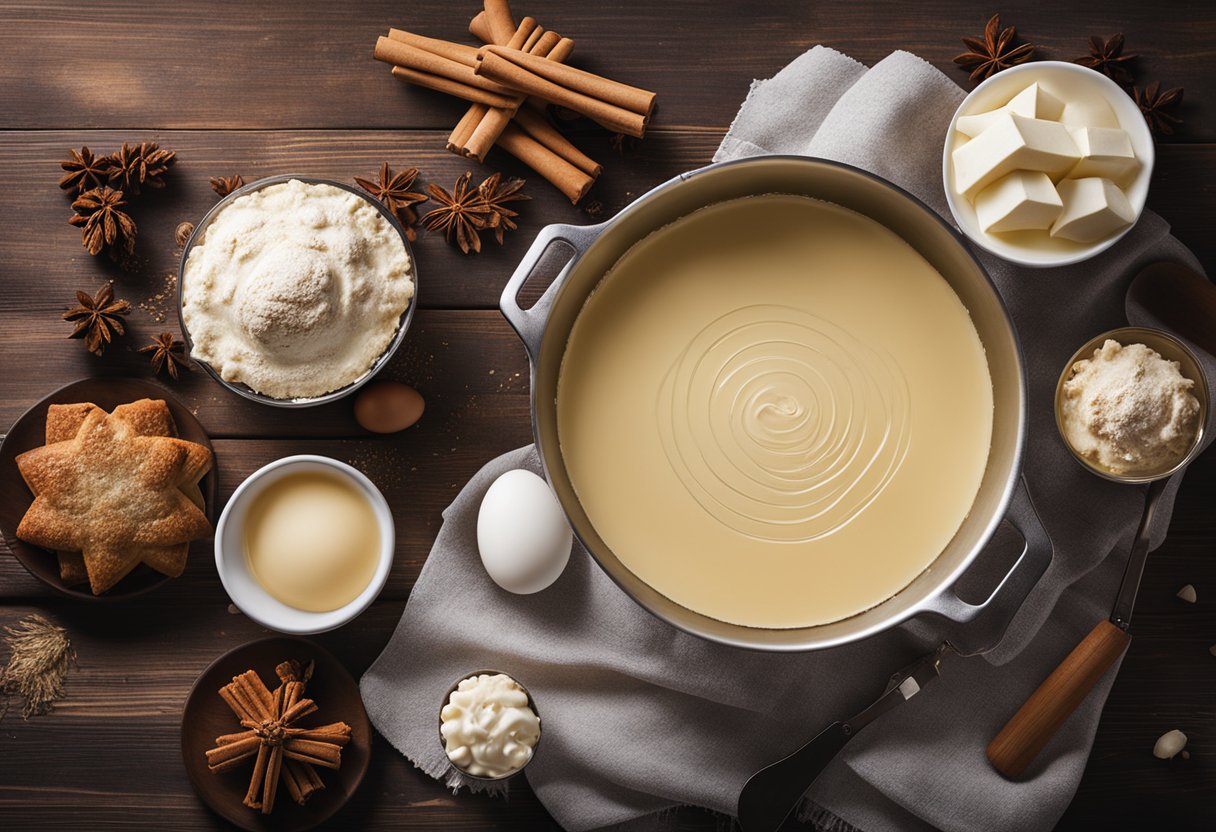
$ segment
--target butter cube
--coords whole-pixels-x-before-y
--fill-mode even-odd
[[[1109,179],[1118,184],[1125,184],[1139,168],[1139,163],[1133,151],[1130,139],[1126,132],[1118,128],[1084,127],[1069,130],[1082,158],[1067,176],[1073,178],[1099,177]]]
[[[982,230],[986,232],[1002,232],[1033,229],[1048,230],[1061,212],[1063,203],[1050,179],[1044,172],[1016,171],[999,179],[979,192],[975,199],[975,209]]]
[[[953,151],[952,160],[954,167],[956,192],[971,198],[983,188],[1014,170],[1040,171],[1056,178],[1066,173],[1080,160],[1080,154],[1067,129],[1057,122],[1002,113],[989,128]]]
[[[1032,118],[1051,120],[1059,119],[1064,105],[1059,99],[1044,89],[1039,83],[1034,82],[1016,95],[1002,107],[987,112],[961,117],[956,121],[956,129],[969,137],[975,137],[994,123],[1000,113],[1005,112]]]
[[[1109,179],[1091,177],[1065,180],[1059,183],[1057,190],[1063,204],[1062,212],[1050,229],[1051,236],[1060,237],[1082,243],[1091,243],[1108,236],[1131,224],[1135,218],[1134,212],[1125,194]]]
[[[1070,99],[1064,103],[1059,119],[1061,123],[1069,127],[1081,128],[1086,127],[1119,128],[1120,125],[1112,107],[1104,98],[1095,95]]]

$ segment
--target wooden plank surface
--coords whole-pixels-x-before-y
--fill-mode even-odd
[[[602,131],[575,124],[576,142],[607,168],[585,206],[577,209],[498,150],[483,168],[444,153],[443,139],[464,108],[438,95],[402,86],[369,57],[374,37],[391,25],[459,41],[476,2],[198,0],[169,4],[140,0],[0,0],[0,179],[0,431],[51,389],[87,374],[149,376],[144,357],[133,352],[150,334],[177,327],[168,276],[177,266],[173,230],[181,220],[196,221],[214,202],[208,176],[305,172],[342,179],[371,174],[385,158],[446,186],[467,168],[482,176],[495,169],[532,178],[518,233],[478,257],[464,257],[431,235],[417,243],[421,308],[405,344],[384,374],[417,386],[429,404],[421,423],[398,437],[372,437],[357,429],[348,402],[289,417],[235,398],[198,372],[171,386],[215,437],[222,500],[250,471],[282,455],[313,451],[346,460],[370,474],[398,510],[397,558],[383,595],[356,623],[318,638],[359,675],[386,643],[438,529],[442,510],[481,463],[530,439],[526,358],[495,306],[503,284],[537,231],[548,222],[598,222],[657,183],[708,162],[752,79],[767,77],[811,45],[824,42],[870,64],[899,48],[915,51],[967,86],[950,59],[994,10],[955,0],[916,3],[694,2],[516,0],[515,7],[578,41],[574,63],[660,92],[655,127],[635,151],[618,156]],[[266,632],[229,607],[205,542],[194,545],[187,575],[116,611],[67,601],[33,579],[11,558],[0,556],[0,626],[40,609],[71,629],[81,661],[55,714],[26,722],[11,714],[0,723],[0,827],[6,829],[225,829],[192,795],[180,764],[177,737],[181,704],[193,679],[217,654]],[[1167,543],[1150,558],[1136,615],[1135,637],[1105,711],[1089,766],[1061,829],[1207,829],[1216,797],[1216,662],[1207,651],[1216,638],[1216,456],[1209,452],[1188,472]],[[1150,203],[1211,271],[1216,270],[1216,238],[1211,233],[1216,173],[1216,9],[1209,1],[1151,4],[1104,0],[1064,4],[1037,0],[1000,11],[1051,59],[1083,54],[1088,35],[1125,32],[1141,78],[1187,88],[1183,130],[1160,145]],[[103,151],[125,140],[150,139],[180,152],[170,187],[147,197],[132,209],[141,229],[138,266],[126,272],[84,254],[67,222],[67,201],[55,187],[64,150],[84,143]],[[369,779],[331,829],[548,830],[556,827],[524,784],[506,802],[445,791],[378,738]],[[100,361],[70,341],[58,317],[77,288],[94,288],[105,278],[137,306],[129,336]],[[1192,759],[1165,764],[1150,755],[1156,736],[1175,726],[1189,734]],[[720,821],[694,809],[672,817],[672,829],[713,830]],[[1199,588],[1199,604],[1185,605],[1173,596],[1184,582]]]
[[[172,185],[133,204],[131,211],[140,228],[136,268],[125,272],[104,258],[91,258],[75,244],[80,232],[67,224],[70,201],[55,187],[67,149],[84,141],[79,131],[0,132],[0,180],[10,184],[0,194],[0,214],[11,219],[0,226],[0,246],[5,258],[5,290],[0,296],[0,316],[12,313],[32,326],[56,314],[73,300],[72,289],[96,286],[102,279],[114,279],[119,293],[134,303],[145,302],[156,313],[144,317],[150,325],[176,319],[172,296],[153,304],[149,299],[165,292],[167,276],[176,274],[179,251],[174,242],[174,230],[181,221],[198,222],[217,201],[207,178],[241,172],[248,180],[276,173],[299,172],[351,182],[353,176],[373,176],[384,159],[400,167],[417,166],[422,178],[449,187],[464,170],[487,170],[444,151],[445,131],[142,131],[90,131],[86,137],[95,149],[109,149],[128,139],[154,139],[178,151],[181,160],[169,174]],[[526,190],[533,198],[521,206],[520,230],[498,247],[492,240],[480,256],[462,256],[438,235],[422,231],[416,244],[421,308],[497,308],[503,286],[539,228],[554,222],[585,224],[606,220],[642,193],[673,176],[709,163],[726,129],[709,127],[654,131],[625,158],[611,149],[607,135],[582,136],[578,142],[607,168],[582,207],[573,207],[558,192],[500,150],[492,151],[487,165],[531,180]],[[1148,205],[1171,223],[1174,234],[1194,251],[1209,272],[1216,272],[1216,237],[1210,233],[1210,208],[1216,195],[1216,145],[1160,145]]]
[[[407,89],[382,66],[369,66],[374,38],[392,26],[452,40],[468,41],[467,20],[479,5],[473,0],[403,3],[398,0],[363,0],[356,4],[310,0],[276,3],[225,0],[164,5],[138,0],[98,3],[42,0],[4,5],[0,26],[6,37],[6,57],[0,70],[0,88],[22,90],[0,116],[6,126],[42,128],[273,128],[314,127],[449,128],[464,108],[440,96]],[[767,77],[810,46],[822,42],[869,64],[900,48],[916,52],[961,81],[966,77],[950,60],[963,49],[959,37],[980,35],[990,9],[957,1],[819,3],[790,0],[706,4],[697,0],[613,0],[591,3],[533,0],[515,4],[519,11],[576,40],[575,63],[654,90],[661,96],[657,127],[728,125],[752,79]],[[1202,103],[1216,100],[1216,79],[1209,70],[1216,51],[1216,24],[1205,0],[1159,4],[1088,0],[1066,3],[1038,1],[1000,10],[1025,38],[1042,46],[1042,57],[1067,60],[1086,53],[1088,35],[1127,32],[1130,52],[1140,53],[1143,77],[1182,87],[1204,115],[1184,135],[1184,141],[1216,140],[1216,122]]]

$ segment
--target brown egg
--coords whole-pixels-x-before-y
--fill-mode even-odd
[[[357,395],[354,404],[354,412],[357,423],[368,431],[385,434],[401,431],[415,424],[422,415],[426,404],[418,392],[405,384],[391,381],[378,381],[367,384]]]

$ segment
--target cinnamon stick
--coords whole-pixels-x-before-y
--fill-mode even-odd
[[[351,727],[345,723],[339,722],[328,725],[305,729],[290,729],[288,733],[294,739],[322,741],[345,747],[351,737]]]
[[[546,59],[563,63],[568,60],[573,51],[575,43],[572,39],[563,37],[550,52]],[[548,104],[542,99],[530,96],[525,99],[524,105],[539,113],[546,113]]]
[[[488,26],[492,35],[493,42],[504,43],[509,40],[516,27],[510,8],[508,0],[485,0],[484,9]]]
[[[244,805],[253,809],[260,809],[262,804],[261,797],[263,790],[263,784],[267,774],[267,770],[271,753],[269,746],[260,743],[249,787],[243,801]]]
[[[490,27],[489,20],[484,10],[477,13],[470,22],[469,27],[469,32],[484,43],[493,43],[493,34]]]
[[[261,810],[263,814],[270,814],[273,810],[285,752],[282,746],[273,746],[270,753],[265,775],[263,793],[261,803]]]
[[[592,177],[558,155],[525,132],[515,124],[509,124],[498,139],[498,146],[515,156],[557,187],[573,204],[577,204],[587,193],[594,181]]]
[[[484,106],[508,106],[512,98],[453,80],[401,66],[395,66],[391,69],[393,75],[415,85],[449,94],[466,101],[478,103]]]
[[[249,737],[255,736],[255,732],[248,728],[247,730],[230,734],[218,736],[215,741],[216,745],[224,745],[229,744],[243,740]]]
[[[470,139],[490,110],[486,107],[479,107],[474,104],[469,107],[465,114],[449,136],[446,147],[449,151],[458,155],[470,155],[466,149]],[[494,34],[490,31],[486,14],[484,10],[476,15],[470,25],[471,32],[479,19],[482,21],[481,32],[478,36],[487,41],[492,41]],[[506,103],[495,106],[502,107],[513,107],[514,97]],[[542,27],[537,26],[532,32],[540,31]],[[518,32],[518,28],[512,35],[512,40]],[[479,160],[483,161],[485,152]]]
[[[281,778],[290,798],[298,804],[303,805],[308,799],[304,792],[305,782],[301,777],[302,771],[294,766],[303,765],[290,759],[285,759],[281,771]]]
[[[333,769],[337,769],[340,765],[341,759],[341,747],[333,743],[295,738],[291,738],[282,745],[283,752],[288,758],[311,764]]]
[[[463,154],[482,162],[523,102],[525,96],[516,96],[513,107],[492,108],[487,111],[462,146]],[[546,55],[561,41],[561,37],[552,31],[547,31],[534,45],[534,53],[541,56]]]
[[[514,118],[515,122],[533,138],[562,158],[593,178],[598,176],[602,171],[602,166],[586,155],[556,129],[545,115],[531,108],[521,106]]]
[[[302,805],[316,792],[324,789],[324,784],[319,775],[310,765],[291,759],[284,759],[283,771],[290,774],[299,793],[298,798],[293,791],[293,800]]]
[[[527,39],[520,48],[523,52],[531,52],[537,42],[546,31],[543,26],[537,25]]]
[[[250,732],[250,737],[238,741],[219,745],[205,752],[208,766],[213,771],[219,772],[227,770],[235,766],[257,753],[262,744],[261,739]]]
[[[476,63],[478,48],[471,46],[419,35],[391,27],[387,38],[416,47],[466,65],[473,68]]]
[[[254,671],[248,671],[233,678],[232,682],[220,689],[219,693],[241,720],[248,719],[258,721],[269,718],[273,715],[271,711],[273,702],[273,695]]]
[[[543,60],[524,52],[497,45],[482,46],[481,53],[492,52],[531,72],[544,78],[554,84],[647,117],[652,113],[656,97],[656,93],[619,82],[561,63]]]
[[[540,98],[584,115],[612,131],[640,138],[644,135],[648,116],[634,112],[608,102],[559,85],[496,53],[488,50],[498,47],[484,47],[475,71],[477,76],[522,93]]]
[[[451,152],[462,156],[464,147],[473,131],[480,122],[489,108],[484,104],[476,103],[471,105],[449,136],[446,147]]]
[[[515,94],[514,90],[481,76],[477,75],[474,69],[462,63],[415,46],[382,36],[378,38],[372,54],[376,60],[438,76],[464,84],[509,97]]]

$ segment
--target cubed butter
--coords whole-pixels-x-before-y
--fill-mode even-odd
[[[986,112],[959,117],[956,123],[956,130],[970,137],[975,137],[992,125],[1000,113],[1005,112],[1032,118],[1051,120],[1059,119],[1064,105],[1061,100],[1044,89],[1040,83],[1036,82],[1031,84],[1016,95],[1002,107]]]
[[[1014,171],[981,190],[975,198],[975,208],[981,229],[986,232],[1002,232],[1024,230],[1048,230],[1061,212],[1063,204],[1050,178],[1045,173],[1030,171]]]
[[[1082,158],[1067,176],[1073,178],[1097,177],[1109,179],[1119,185],[1125,185],[1139,168],[1139,163],[1134,153],[1129,136],[1124,130],[1116,128],[1085,127],[1069,130]]]
[[[1002,113],[989,128],[953,151],[954,185],[956,192],[970,198],[991,183],[1015,170],[1039,171],[1055,178],[1063,175],[1079,161],[1080,154],[1067,129],[1057,122]]]
[[[1059,120],[1064,125],[1077,128],[1088,127],[1119,128],[1120,124],[1111,105],[1099,95],[1088,95],[1083,97],[1069,98],[1063,105]]]
[[[1135,214],[1124,192],[1108,179],[1092,177],[1077,179],[1068,179],[1058,183],[1057,190],[1064,207],[1050,230],[1051,237],[1060,237],[1082,243],[1091,243],[1107,237],[1134,222]]]

